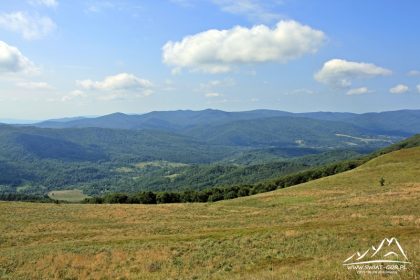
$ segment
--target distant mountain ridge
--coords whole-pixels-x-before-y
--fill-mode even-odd
[[[103,116],[92,118],[80,118],[65,120],[50,120],[29,125],[46,128],[80,128],[91,127],[140,130],[151,129],[161,130],[171,132],[180,132],[202,126],[211,125],[220,125],[238,121],[247,121],[278,117],[288,117],[303,118],[315,120],[340,122],[354,125],[362,129],[373,131],[377,134],[389,135],[406,137],[414,134],[420,132],[420,110],[405,110],[358,114],[354,113],[325,112],[294,113],[282,111],[261,109],[257,110],[238,112],[229,112],[211,109],[197,111],[188,110],[166,111],[154,111],[149,113],[138,115],[129,115],[122,113],[115,113]]]

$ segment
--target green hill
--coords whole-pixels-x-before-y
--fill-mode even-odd
[[[200,279],[359,279],[361,275],[343,266],[343,261],[356,252],[378,244],[385,238],[397,237],[410,262],[405,270],[385,277],[392,279],[415,279],[419,277],[419,247],[420,147],[399,150],[380,156],[353,170],[300,185],[263,194],[215,203],[196,204],[138,205],[66,205],[0,202],[0,276],[6,279],[36,279],[40,278],[59,279]],[[384,186],[380,186],[379,180],[383,176],[385,180]],[[383,279],[384,275],[376,275],[373,279]]]

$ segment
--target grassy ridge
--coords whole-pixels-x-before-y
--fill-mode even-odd
[[[420,216],[420,147],[397,151],[378,157],[353,170],[293,187],[249,197],[209,204],[131,205],[100,205],[0,203],[0,277],[7,279],[34,279],[41,278],[64,279],[281,279],[360,279],[359,275],[342,267],[342,261],[352,254],[376,244],[386,237],[397,237],[413,265],[406,271],[385,279],[416,279],[419,275],[420,248],[419,244]],[[385,179],[385,186],[381,187],[378,182],[382,175]],[[379,276],[370,279],[383,279]]]

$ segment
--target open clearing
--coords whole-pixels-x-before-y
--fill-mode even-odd
[[[107,205],[47,204],[8,202],[0,203],[0,278],[7,279],[351,279],[419,279],[420,239],[420,148],[412,148],[381,156],[356,169],[293,187],[253,196],[215,203],[159,205]],[[351,255],[377,244],[386,237],[397,238],[411,262],[407,270],[394,275],[360,275],[345,268],[342,263]],[[385,186],[381,187],[378,180],[385,177]]]
[[[48,195],[51,199],[55,200],[71,202],[80,202],[89,197],[90,196],[85,195],[81,190],[56,190],[48,193]]]

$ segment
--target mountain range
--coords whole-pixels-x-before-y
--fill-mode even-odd
[[[91,194],[109,190],[168,189],[192,188],[199,189],[219,185],[254,182],[326,163],[353,158],[399,141],[420,131],[420,110],[406,110],[389,112],[361,114],[321,112],[307,113],[294,113],[271,110],[259,110],[240,112],[230,112],[209,109],[200,111],[181,110],[175,111],[153,112],[141,115],[130,115],[118,113],[97,117],[79,117],[49,120],[33,124],[11,125],[0,124],[0,192],[10,192],[43,193],[48,190],[75,188],[82,188]]]
[[[156,111],[140,115],[129,115],[121,113],[115,113],[108,115],[93,118],[79,117],[67,119],[61,119],[49,120],[33,124],[34,126],[46,128],[76,128],[93,127],[123,129],[153,129],[169,131],[183,131],[198,127],[205,125],[219,125],[230,123],[237,121],[257,120],[267,119],[277,117],[284,117],[303,118],[322,121],[331,121],[352,124],[358,127],[378,133],[406,136],[414,134],[420,131],[420,110],[406,110],[359,114],[351,113],[325,112],[295,113],[273,110],[258,110],[238,112],[227,112],[219,110],[208,109],[199,111],[184,110],[170,111]]]

